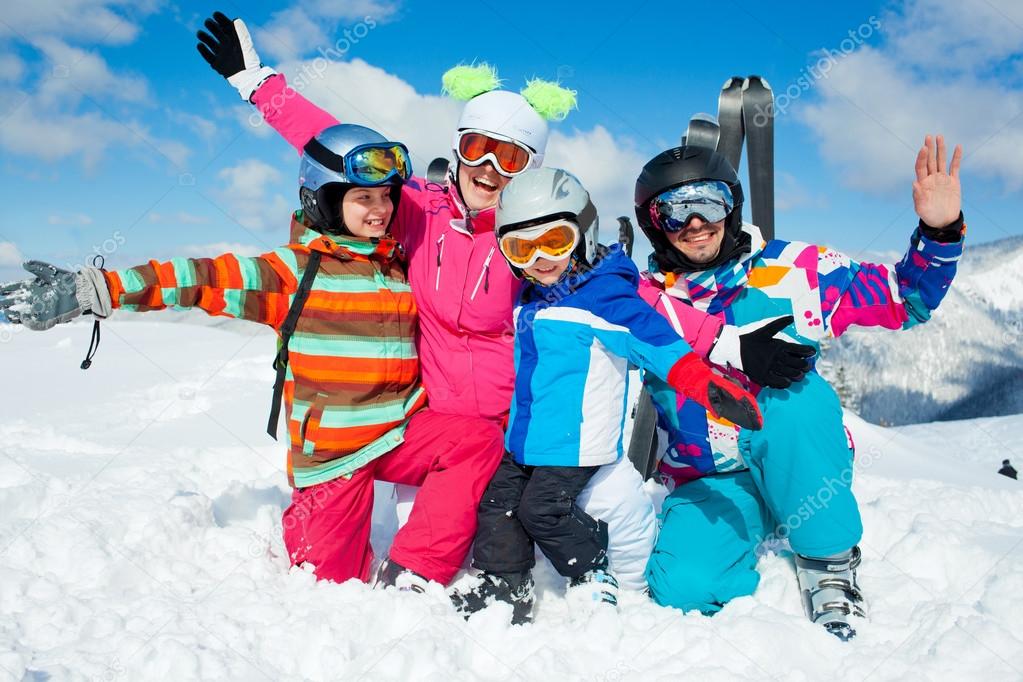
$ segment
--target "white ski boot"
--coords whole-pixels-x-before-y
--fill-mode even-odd
[[[814,623],[819,624],[843,641],[847,641],[857,634],[850,621],[851,617],[866,618],[865,603],[856,580],[856,570],[861,560],[861,553],[857,545],[849,550],[832,556],[819,558],[795,555],[798,582],[807,616]]]
[[[618,600],[619,584],[614,575],[605,567],[597,567],[579,576],[572,579],[566,592],[566,599],[572,604],[581,608],[592,608],[599,605],[607,605],[617,608]]]
[[[391,559],[385,559],[378,568],[373,585],[373,589],[384,589],[392,586],[403,592],[425,593],[429,581],[424,577],[404,567]]]

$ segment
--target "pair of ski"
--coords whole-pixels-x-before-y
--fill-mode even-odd
[[[717,118],[705,113],[697,113],[690,121],[683,143],[718,150],[738,173],[744,142],[748,150],[748,163],[749,181],[746,187],[749,197],[753,223],[759,227],[765,239],[769,240],[774,238],[774,146],[773,117],[774,103],[772,90],[766,80],[759,76],[751,76],[744,79],[740,77],[729,78],[722,88],[719,98]]]
[[[770,86],[764,78],[754,75],[747,78],[731,77],[724,83],[719,97],[717,118],[705,113],[696,114],[691,119],[681,144],[713,148],[725,157],[738,174],[744,142],[748,151],[747,163],[749,180],[746,186],[750,204],[753,223],[758,226],[765,240],[774,239],[774,99]],[[634,423],[628,450],[629,459],[645,479],[652,476],[657,466],[658,446],[656,430],[656,411],[649,393],[644,387],[634,409]],[[631,241],[627,248],[631,253]]]

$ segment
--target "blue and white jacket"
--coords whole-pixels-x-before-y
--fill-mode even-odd
[[[616,462],[623,452],[622,435],[627,406],[628,368],[631,363],[665,379],[673,365],[693,350],[658,313],[638,296],[639,273],[636,267],[617,244],[591,268],[571,275],[551,287],[529,284],[524,288],[520,305],[515,309],[515,387],[505,445],[518,464],[544,466],[596,466]]]

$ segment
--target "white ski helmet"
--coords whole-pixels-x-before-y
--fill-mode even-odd
[[[453,136],[452,147],[456,161],[460,156],[458,151],[464,130],[476,130],[499,139],[509,140],[528,149],[531,153],[528,168],[538,168],[542,166],[548,140],[548,120],[563,120],[576,105],[576,92],[563,87],[556,83],[537,78],[531,79],[519,93],[499,89],[501,82],[494,67],[485,63],[455,66],[442,75],[443,91],[455,99],[466,102]]]
[[[596,259],[599,223],[597,212],[589,194],[578,179],[566,170],[547,167],[528,170],[513,178],[500,194],[495,219],[495,232],[498,239],[511,232],[535,226],[561,218],[570,219],[578,225],[580,236],[579,242],[574,253],[580,259],[592,265]],[[514,273],[521,277],[521,271],[509,262]]]
[[[548,123],[521,94],[504,90],[493,90],[476,96],[467,102],[464,107],[453,137],[452,146],[456,158],[461,134],[464,130],[473,129],[511,139],[528,147],[533,153],[529,168],[538,168],[542,165],[548,138]]]

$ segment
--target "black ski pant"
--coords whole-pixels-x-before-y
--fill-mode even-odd
[[[478,526],[473,555],[473,567],[495,574],[514,574],[529,571],[535,564],[534,542],[560,574],[570,578],[577,577],[606,562],[608,538],[607,524],[590,516],[575,504],[576,498],[600,467],[526,466],[515,463],[511,455],[506,453],[482,498],[478,513]]]

